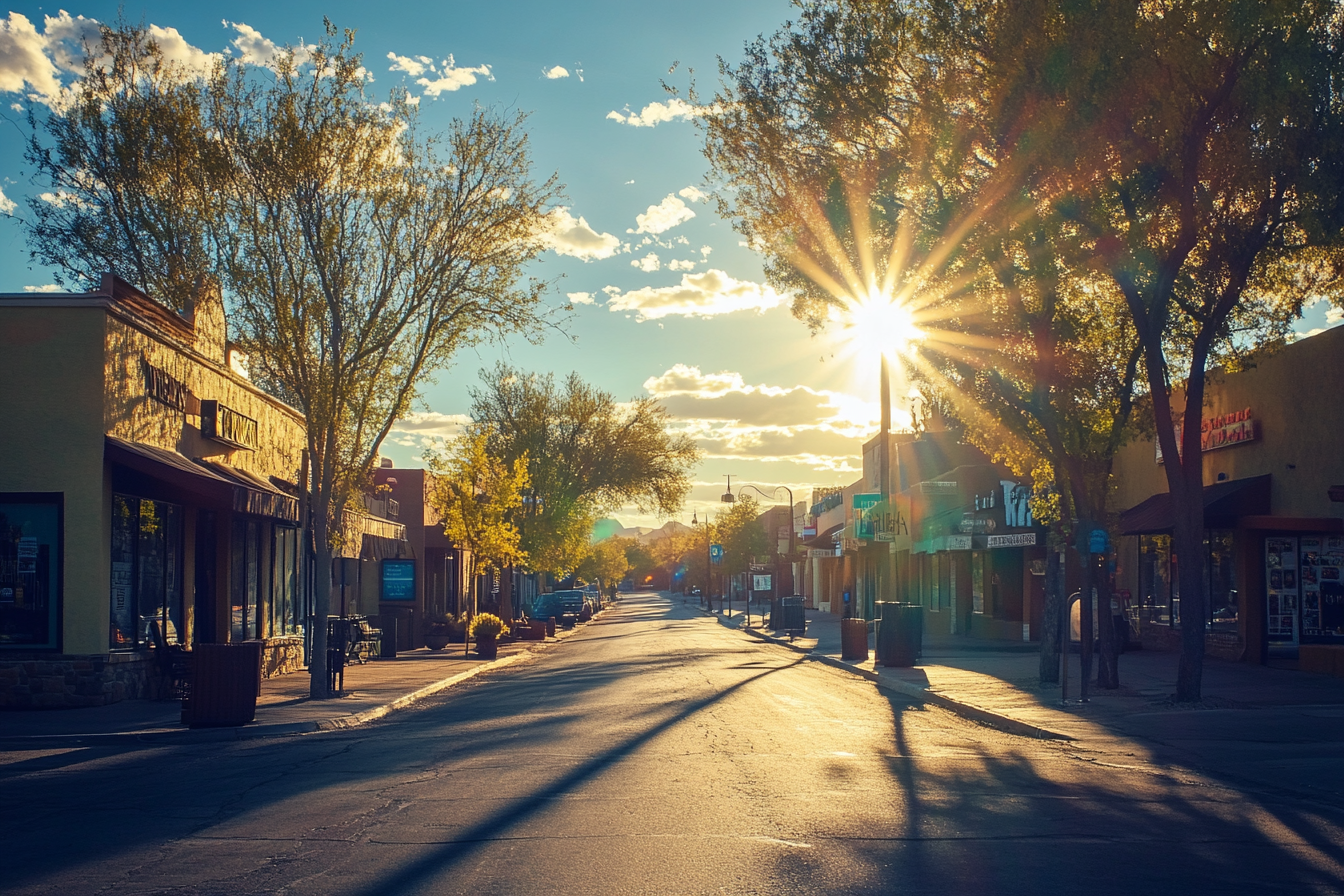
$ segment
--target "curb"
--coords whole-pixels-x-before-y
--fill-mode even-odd
[[[809,649],[749,628],[735,628],[737,632],[742,632],[764,642],[779,645],[802,655],[807,659],[844,671],[872,682],[881,690],[898,694],[922,703],[931,703],[971,721],[1021,736],[1040,739],[1073,741],[1073,737],[989,710],[904,682],[885,679],[878,672],[857,667],[829,655],[812,653]]]
[[[390,702],[361,712],[332,718],[248,726],[187,729],[168,729],[107,733],[0,737],[0,749],[14,750],[27,749],[36,750],[98,745],[212,743],[350,729],[364,725],[485,672],[509,666],[532,654],[530,649],[481,664],[465,671],[425,686]]]

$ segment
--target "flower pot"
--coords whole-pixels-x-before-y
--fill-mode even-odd
[[[497,658],[498,648],[498,638],[493,637],[478,637],[476,644],[476,648],[479,658],[490,660]]]
[[[426,647],[431,650],[442,650],[452,641],[451,634],[446,631],[441,632],[428,632],[425,637]]]

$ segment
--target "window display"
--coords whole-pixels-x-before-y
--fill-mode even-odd
[[[35,649],[53,649],[59,646],[60,563],[62,526],[62,495],[7,494],[0,497],[0,648]]]
[[[118,494],[113,496],[112,509],[109,646],[113,649],[134,649],[154,645],[158,637],[166,644],[185,643],[186,634],[183,628],[183,511],[179,505]]]

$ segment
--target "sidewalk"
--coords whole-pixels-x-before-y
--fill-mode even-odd
[[[1344,678],[1205,658],[1200,704],[1173,703],[1179,656],[1173,652],[1136,650],[1120,657],[1121,688],[1108,692],[1092,688],[1089,703],[1079,703],[1079,657],[1070,657],[1068,704],[1062,704],[1060,686],[1039,684],[1039,646],[942,637],[933,639],[926,633],[922,658],[914,668],[876,667],[871,648],[868,661],[841,660],[839,616],[807,610],[807,635],[791,643],[785,635],[765,631],[758,614],[748,629],[741,613],[719,618],[720,623],[807,654],[814,659],[872,680],[882,689],[944,707],[960,715],[1017,734],[1076,742],[1080,746],[1138,738],[1150,745],[1154,759],[1160,754],[1241,774],[1261,783],[1302,788],[1317,793],[1344,794],[1344,779],[1338,775],[1338,755],[1344,755]]]
[[[375,659],[346,666],[343,697],[326,700],[309,699],[309,675],[304,671],[263,680],[254,722],[238,727],[190,729],[180,723],[180,701],[129,700],[106,706],[78,709],[0,711],[0,748],[15,749],[127,741],[197,742],[271,736],[359,726],[490,669],[505,667],[572,635],[576,629],[557,630],[557,636],[542,642],[503,642],[494,662],[464,655],[463,644],[450,645],[440,652],[423,648],[399,653],[395,658]]]

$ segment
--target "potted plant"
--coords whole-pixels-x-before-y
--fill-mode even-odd
[[[493,659],[497,657],[498,640],[505,627],[503,621],[498,616],[488,613],[483,613],[474,617],[470,625],[470,635],[477,643],[477,654],[484,659]]]
[[[425,637],[426,647],[431,650],[443,650],[452,640],[452,629],[457,620],[450,614],[441,614],[430,618],[430,623],[426,631]]]

